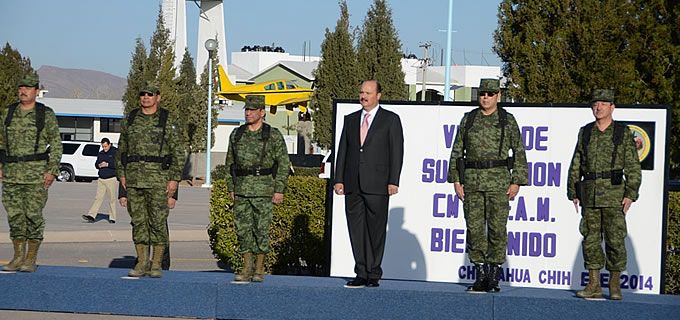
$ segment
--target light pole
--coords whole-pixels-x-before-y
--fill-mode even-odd
[[[450,94],[450,79],[451,57],[451,42],[452,24],[453,0],[449,0],[448,20],[447,37],[446,59],[445,74],[444,99],[446,101],[451,101]]]
[[[206,154],[206,174],[205,183],[201,186],[207,188],[211,188],[211,147],[212,143],[211,139],[212,133],[212,86],[213,81],[212,72],[212,57],[213,53],[217,48],[217,41],[213,39],[208,39],[205,43],[205,47],[208,52],[208,102],[207,113]]]

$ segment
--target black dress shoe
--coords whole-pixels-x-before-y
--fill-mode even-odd
[[[344,286],[344,287],[349,288],[364,288],[367,284],[368,283],[367,280],[362,278],[357,277],[352,280],[347,282]]]
[[[110,225],[111,224],[115,224],[117,222],[114,220],[109,220]]]
[[[379,280],[377,279],[369,279],[367,282],[366,287],[379,287]]]
[[[82,215],[82,217],[85,221],[89,223],[93,223],[95,222],[95,218],[89,215]]]

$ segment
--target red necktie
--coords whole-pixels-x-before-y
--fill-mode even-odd
[[[361,145],[363,145],[367,135],[369,127],[369,123],[368,121],[370,114],[368,113],[367,112],[364,116],[364,117],[360,130],[360,141]]]

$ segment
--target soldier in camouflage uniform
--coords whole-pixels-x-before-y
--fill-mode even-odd
[[[228,152],[226,158],[226,167],[230,169],[230,175],[226,177],[227,186],[230,196],[234,201],[234,209],[236,230],[241,252],[244,260],[243,270],[235,276],[235,282],[263,282],[265,273],[264,266],[265,254],[270,251],[269,242],[269,228],[272,221],[273,204],[281,203],[287,186],[287,180],[290,163],[286,145],[281,133],[264,122],[265,113],[264,96],[260,95],[251,95],[246,97],[245,110],[245,124],[234,130],[230,136]],[[253,270],[253,256],[255,256],[255,270]]]
[[[122,189],[126,192],[126,196],[120,198],[121,205],[127,208],[131,217],[132,235],[137,255],[137,264],[127,275],[134,277],[148,276],[157,278],[162,276],[161,265],[168,238],[167,220],[170,207],[174,206],[175,201],[173,197],[177,191],[186,156],[180,127],[176,118],[165,109],[158,107],[161,97],[158,87],[147,83],[139,94],[141,108],[133,110],[121,124],[121,132],[116,159],[117,174]],[[147,267],[150,247],[154,248],[149,271]]]
[[[591,108],[596,121],[581,128],[569,171],[567,197],[574,202],[577,212],[579,204],[582,208],[579,230],[583,236],[582,247],[584,266],[589,272],[589,282],[585,288],[577,293],[578,298],[602,298],[602,291],[600,284],[600,271],[604,266],[610,273],[609,291],[611,300],[622,300],[620,285],[621,272],[626,268],[627,260],[625,242],[627,231],[625,216],[631,205],[638,197],[638,193],[641,182],[641,169],[633,135],[627,126],[613,120],[612,114],[615,108],[613,91],[606,89],[593,90]],[[601,245],[603,235],[606,249],[604,255]]]
[[[507,233],[506,228],[509,210],[509,201],[513,200],[518,193],[520,185],[527,185],[527,161],[518,125],[513,115],[497,105],[500,99],[499,79],[481,79],[479,90],[479,108],[465,114],[460,124],[453,146],[449,164],[448,181],[453,183],[456,194],[463,202],[467,233],[467,247],[470,261],[475,265],[476,281],[467,291],[480,292],[496,292],[501,289],[498,285],[501,266],[506,261]]]
[[[19,102],[0,111],[0,156],[2,164],[0,164],[0,178],[4,178],[2,186],[2,201],[7,211],[10,230],[10,237],[13,243],[14,255],[11,261],[2,270],[10,271],[34,272],[36,268],[36,259],[39,247],[43,239],[44,221],[42,212],[48,197],[48,190],[58,174],[62,150],[62,146],[56,116],[52,109],[35,101],[39,91],[39,82],[36,76],[29,75],[19,82],[18,89]]]

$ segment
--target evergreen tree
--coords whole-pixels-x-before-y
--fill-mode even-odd
[[[163,57],[166,53],[168,49],[173,47],[173,43],[170,39],[170,31],[165,26],[164,20],[162,12],[162,8],[159,4],[159,9],[157,17],[156,29],[151,38],[149,55],[148,57],[145,78],[152,81],[156,79],[161,68]],[[174,55],[173,60],[174,62]]]
[[[196,81],[196,74],[193,59],[186,47],[180,67],[180,74],[177,80],[177,86],[179,97],[179,103],[180,115],[186,125],[185,138],[187,142],[188,150],[191,153],[205,150],[205,129],[207,125],[206,112],[205,108],[201,108],[200,88]]]
[[[401,63],[402,54],[400,41],[392,21],[391,10],[387,5],[385,0],[375,0],[367,14],[360,34],[357,52],[358,70],[359,78],[363,80],[374,79],[380,82],[382,89],[382,100],[407,100],[407,88],[404,80],[405,76],[402,70]]]
[[[146,67],[147,55],[146,48],[141,38],[137,38],[135,49],[132,55],[130,69],[128,73],[126,90],[122,98],[125,110],[124,109],[125,116],[132,110],[139,107],[139,90],[143,87],[146,80],[144,77]]]
[[[676,79],[680,76],[680,63],[675,62],[671,67],[671,72],[676,78],[673,82],[673,92],[672,103],[673,109],[670,145],[671,178],[680,179],[680,80]],[[671,30],[671,42],[677,46],[680,42],[680,5],[677,5],[677,1],[675,1],[676,5],[671,8],[668,13]]]
[[[330,148],[332,143],[332,99],[348,99],[357,97],[359,79],[357,73],[356,53],[353,44],[353,38],[349,31],[349,15],[346,0],[339,2],[341,15],[333,32],[326,29],[325,38],[321,45],[321,60],[314,72],[315,84],[315,91],[311,102],[313,111],[314,131],[314,140],[323,148]]]
[[[18,50],[12,48],[8,41],[0,52],[0,108],[4,108],[13,103],[18,101],[17,91],[18,93],[17,85],[22,78],[29,74],[37,75],[36,71],[32,68],[30,59],[26,57],[22,57]]]
[[[679,11],[676,1],[653,0],[609,1],[571,0],[566,1],[552,0],[522,1],[502,0],[499,10],[499,26],[495,33],[495,51],[502,58],[504,75],[508,78],[508,94],[516,100],[530,102],[587,102],[593,88],[613,88],[617,94],[617,103],[665,104],[676,105],[680,102],[678,90],[680,55],[680,45],[677,20]],[[680,174],[680,157],[678,122],[674,121],[671,137],[676,143],[671,144],[671,169]]]
[[[179,105],[179,95],[177,90],[177,86],[175,81],[176,69],[174,66],[175,57],[174,50],[171,46],[166,48],[166,49],[161,56],[161,64],[158,70],[158,74],[154,82],[158,85],[161,95],[160,107],[165,108],[175,115],[180,114]]]

